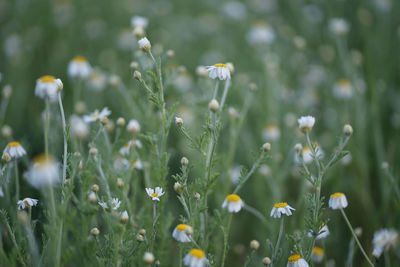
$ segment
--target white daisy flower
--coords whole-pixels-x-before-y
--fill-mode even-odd
[[[70,118],[71,132],[72,135],[76,137],[80,140],[83,140],[87,138],[89,134],[90,130],[89,126],[83,119],[78,116],[74,115],[73,114]]]
[[[141,161],[142,160],[137,160],[133,162],[132,165],[135,169],[140,170],[144,169],[143,168],[143,165]]]
[[[113,167],[117,170],[125,171],[129,169],[130,165],[129,161],[125,158],[119,158],[119,157],[114,160]]]
[[[100,202],[100,201],[97,203],[107,211],[109,211],[111,206],[112,211],[113,210],[117,210],[120,206],[121,205],[121,201],[117,198],[113,198],[111,199],[110,208],[107,202]]]
[[[382,229],[374,233],[374,236],[372,241],[373,247],[373,251],[372,253],[374,257],[379,258],[385,249],[388,249],[396,244],[398,238],[398,234],[396,230],[392,229]]]
[[[91,73],[92,69],[89,63],[84,56],[75,56],[70,62],[68,66],[68,75],[73,78],[77,77],[82,78],[87,78]]]
[[[88,88],[93,90],[96,91],[100,91],[104,90],[107,85],[107,78],[106,74],[102,71],[98,69],[94,69],[91,73],[87,81],[88,87]]]
[[[18,206],[18,210],[22,210],[26,208],[32,207],[37,205],[38,201],[37,199],[29,198],[25,198],[22,200],[18,200],[17,204]]]
[[[62,88],[62,83],[60,79],[56,79],[54,76],[48,75],[46,75],[41,77],[36,81],[35,94],[38,97],[44,99],[48,98],[51,102],[56,102],[58,99],[58,93]]]
[[[222,208],[227,208],[229,213],[236,213],[240,211],[244,204],[240,197],[238,195],[234,194],[227,195],[222,205]]]
[[[275,141],[279,140],[280,136],[280,130],[278,126],[274,125],[269,125],[265,127],[262,133],[263,139],[266,141]]]
[[[135,28],[137,27],[146,28],[148,25],[148,19],[144,17],[140,16],[133,16],[131,19],[131,26]]]
[[[119,153],[124,156],[128,156],[129,155],[131,150],[135,145],[135,141],[134,141],[130,140],[132,141],[127,142],[124,146],[119,149]]]
[[[149,40],[145,37],[143,38],[141,38],[138,42],[139,47],[142,51],[147,52],[149,52],[151,47],[151,44]]]
[[[159,197],[160,197],[165,194],[164,193],[161,187],[156,187],[155,190],[151,188],[146,188],[146,191],[149,197],[152,198],[153,201],[160,201]]]
[[[120,222],[124,224],[128,222],[129,218],[128,212],[126,210],[122,212],[120,216]]]
[[[3,152],[3,156],[6,152],[7,153],[12,157],[10,158],[16,159],[21,157],[27,154],[26,153],[26,152],[19,142],[9,142]]]
[[[256,23],[258,24],[253,25],[250,30],[246,35],[246,41],[251,45],[268,45],[272,43],[275,39],[275,34],[273,29],[270,25],[266,24]]]
[[[312,152],[309,146],[307,145],[308,146],[304,146],[301,153],[303,160],[305,164],[309,164],[313,162],[313,159]],[[315,146],[316,152],[316,154],[319,160],[324,158],[324,151],[317,145]],[[296,152],[294,159],[297,164],[301,163],[301,161],[297,153]]]
[[[203,251],[199,249],[191,249],[189,253],[185,255],[184,259],[183,257],[183,262],[185,266],[194,267],[202,267],[206,265],[208,261],[207,260]]]
[[[190,225],[184,224],[178,224],[174,229],[172,234],[173,238],[180,242],[191,242],[190,235],[193,231],[193,230]]]
[[[345,79],[339,79],[335,84],[333,88],[333,95],[337,98],[346,100],[352,98],[353,94],[353,89],[352,85],[349,80]]]
[[[282,214],[284,214],[288,216],[292,215],[292,214],[291,210],[295,210],[295,209],[288,205],[287,202],[283,202],[279,203],[275,203],[271,211],[270,216],[274,218],[280,218]]]
[[[329,202],[328,204],[330,208],[334,210],[338,209],[342,209],[347,207],[348,206],[348,202],[345,195],[342,193],[338,192],[333,194],[330,196]]]
[[[316,240],[324,239],[325,238],[328,236],[329,236],[330,232],[328,227],[323,221],[320,229],[316,238]],[[308,233],[308,236],[311,237],[312,237],[312,233],[311,229]]]
[[[103,119],[111,114],[111,111],[106,107],[102,109],[100,113],[99,110],[96,109],[94,112],[89,115],[87,115],[83,116],[83,120],[87,123],[93,122],[95,121],[99,121],[103,120]]]
[[[140,132],[141,128],[141,127],[138,121],[134,119],[133,119],[129,121],[126,128],[129,133],[134,134],[138,134]]]
[[[59,167],[57,163],[51,158],[45,155],[41,155],[33,158],[33,163],[27,173],[26,178],[27,182],[31,185],[36,188],[40,188],[53,185],[59,183],[60,179],[59,172]]]
[[[311,255],[311,261],[317,263],[321,263],[323,259],[324,255],[324,250],[321,248],[316,246],[314,247],[313,247]]]
[[[226,64],[219,63],[217,64],[212,65],[214,66],[209,66],[208,65],[207,70],[211,79],[215,79],[217,78],[220,80],[227,80],[231,79],[230,71],[229,70]]]
[[[298,254],[293,254],[295,255],[291,255],[288,259],[287,267],[309,267],[309,264]]]
[[[303,116],[298,119],[298,121],[299,127],[302,132],[310,132],[313,127],[315,123],[315,118],[311,116]]]
[[[349,24],[345,19],[341,18],[334,18],[330,20],[329,24],[329,28],[330,30],[333,34],[342,36],[347,34],[348,33],[350,29],[350,25]]]

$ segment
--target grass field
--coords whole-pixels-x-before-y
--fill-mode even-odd
[[[318,266],[400,266],[399,228],[400,224],[400,89],[400,2],[393,0],[344,1],[266,0],[227,1],[149,0],[84,0],[0,0],[0,87],[2,91],[0,105],[0,144],[4,149],[0,165],[0,266],[227,266],[280,266],[295,267]]]

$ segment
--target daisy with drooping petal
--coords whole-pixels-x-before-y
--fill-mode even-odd
[[[240,211],[244,204],[240,197],[238,195],[234,194],[227,195],[222,205],[222,208],[227,208],[229,213],[236,213]]]
[[[374,257],[379,258],[385,249],[389,249],[391,247],[395,246],[396,243],[398,239],[398,234],[396,230],[392,229],[382,229],[374,233],[374,236],[372,241],[373,247],[373,251],[372,253]]]
[[[288,259],[287,267],[309,267],[309,264],[302,258],[300,254],[293,254],[295,255],[291,255]]]
[[[38,201],[37,199],[29,198],[25,198],[22,200],[18,200],[17,204],[18,206],[18,210],[21,210],[27,208],[32,207],[37,205]]]
[[[183,262],[185,266],[194,267],[202,267],[206,265],[208,261],[206,259],[204,251],[203,251],[199,249],[191,249],[189,253],[185,255],[184,259],[183,257]]]
[[[41,155],[33,158],[33,163],[27,173],[26,178],[27,182],[36,188],[41,188],[47,186],[51,186],[55,184],[59,183],[60,179],[59,168],[58,164],[52,158],[45,155]]]
[[[330,208],[334,210],[338,209],[342,209],[347,207],[348,205],[347,199],[345,195],[342,193],[338,192],[333,194],[330,196],[329,202],[328,204]]]
[[[164,193],[161,187],[156,187],[155,190],[151,188],[146,188],[146,191],[149,197],[152,198],[153,201],[160,201],[159,197],[160,197],[165,194]]]
[[[182,242],[191,242],[190,235],[191,235],[193,231],[192,227],[186,224],[178,224],[174,229],[172,235],[177,241]]]
[[[56,102],[57,100],[57,96],[58,92],[62,89],[62,83],[60,79],[56,79],[54,76],[48,75],[46,75],[41,77],[36,81],[35,94],[36,96],[43,99],[48,99],[52,102]]]
[[[70,62],[68,66],[68,75],[73,78],[77,77],[82,78],[87,78],[91,73],[92,69],[89,63],[84,56],[75,56]]]
[[[298,119],[298,121],[299,127],[302,132],[310,132],[313,127],[315,123],[315,118],[311,116],[303,116]]]
[[[324,255],[324,250],[322,248],[315,246],[314,248],[313,246],[311,257],[311,261],[317,263],[318,263],[322,262]]]
[[[106,107],[102,109],[100,113],[99,110],[96,109],[95,111],[88,116],[88,115],[83,116],[83,120],[87,123],[93,122],[96,121],[100,121],[111,114],[111,111]]]
[[[113,198],[111,199],[110,208],[107,202],[100,202],[99,200],[98,204],[106,210],[109,211],[111,206],[112,211],[113,210],[117,210],[120,206],[121,205],[121,201],[117,198]]]
[[[3,152],[3,156],[6,152],[7,153],[11,156],[12,159],[16,159],[21,157],[27,154],[26,153],[26,152],[19,142],[9,142]]]
[[[288,216],[291,216],[292,214],[291,210],[295,210],[295,209],[288,205],[287,202],[283,202],[279,203],[275,203],[271,211],[270,216],[274,218],[280,218],[282,214],[284,214]]]
[[[215,79],[217,78],[220,80],[227,80],[231,79],[230,71],[229,70],[226,64],[220,63],[207,67],[207,70],[211,79]]]

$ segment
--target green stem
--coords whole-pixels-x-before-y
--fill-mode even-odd
[[[363,248],[361,244],[350,223],[350,222],[347,217],[343,209],[341,208],[340,210],[351,232],[355,240],[363,255],[369,264],[370,266],[374,267],[374,265],[369,258]]]
[[[19,247],[16,241],[16,239],[14,233],[11,228],[7,220],[5,220],[5,222],[7,230],[11,237],[12,242],[16,249],[19,260],[23,266],[26,266],[26,263],[25,263],[23,258]]]
[[[245,177],[245,178],[242,179],[236,187],[234,191],[233,190],[233,194],[236,194],[241,188],[248,180],[259,166],[262,160],[265,156],[265,151],[262,151],[260,155],[256,161],[253,165],[252,167]]]
[[[67,138],[66,121],[65,117],[64,110],[61,97],[61,92],[59,92],[58,95],[58,99],[60,110],[62,120],[64,144],[63,166],[62,179],[62,185],[66,184],[65,183],[67,170],[67,159],[68,147]]]
[[[44,133],[45,143],[45,154],[47,159],[49,155],[48,142],[48,135],[50,120],[49,114],[50,108],[50,103],[48,98],[46,98],[45,101],[45,129]]]
[[[223,93],[221,101],[220,110],[221,112],[223,109],[224,103],[225,103],[228,92],[229,91],[230,79],[227,79],[225,82],[225,84]]]
[[[232,213],[230,213],[226,229],[224,232],[224,245],[222,259],[221,263],[221,267],[224,267],[225,263],[226,255],[227,257],[228,247],[228,241],[230,229],[232,218]]]
[[[19,198],[20,192],[19,182],[19,178],[18,167],[17,160],[14,160],[15,175],[15,179],[16,193],[16,199],[18,202]]]

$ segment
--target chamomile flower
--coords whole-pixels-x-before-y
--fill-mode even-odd
[[[349,32],[350,28],[349,24],[345,19],[341,18],[334,18],[330,20],[329,24],[329,28],[332,33],[336,35],[342,36],[347,34]]]
[[[374,233],[374,236],[372,241],[373,247],[373,251],[372,253],[374,257],[379,258],[385,249],[388,249],[396,244],[398,238],[398,234],[396,230],[392,229],[382,229]]]
[[[144,17],[140,16],[133,16],[131,19],[131,26],[134,28],[138,27],[145,28],[148,26],[148,19]]]
[[[26,152],[19,142],[9,142],[3,152],[3,156],[6,152],[7,153],[11,156],[12,159],[16,159],[21,157],[27,154],[26,153]]]
[[[113,210],[117,210],[120,206],[121,205],[121,201],[117,198],[112,198],[110,204],[110,208],[107,202],[100,202],[99,200],[98,204],[106,210],[109,211],[111,206],[112,211]]]
[[[90,74],[87,81],[88,87],[88,88],[93,90],[96,91],[100,91],[104,90],[107,85],[107,76],[102,70],[98,69],[94,69]]]
[[[147,52],[149,52],[151,48],[151,44],[149,40],[145,37],[143,38],[141,38],[138,42],[139,47],[142,51]]]
[[[157,187],[154,189],[150,188],[146,188],[146,191],[149,197],[154,201],[160,201],[159,197],[160,197],[165,194],[164,193],[161,187]]]
[[[274,218],[280,218],[282,214],[284,214],[288,216],[291,216],[292,214],[291,210],[295,210],[295,209],[288,205],[287,202],[282,202],[278,203],[275,203],[271,211],[270,216]]]
[[[59,174],[59,167],[57,163],[52,158],[45,155],[41,155],[33,158],[33,163],[27,173],[26,178],[27,182],[36,188],[41,188],[47,186],[51,186],[59,182],[60,179]]]
[[[138,121],[134,119],[133,119],[129,121],[126,128],[129,133],[134,134],[138,134],[140,132],[141,128],[141,127]]]
[[[72,115],[70,118],[71,132],[72,135],[76,137],[80,140],[83,140],[87,138],[89,134],[90,129],[88,124],[80,117],[75,115]]]
[[[91,73],[92,69],[89,63],[84,56],[75,56],[70,62],[68,66],[68,75],[71,77],[76,78],[74,77],[83,78],[87,78]]]
[[[206,259],[204,251],[203,251],[199,249],[191,249],[189,253],[185,255],[184,259],[183,257],[183,262],[185,266],[194,267],[202,267],[206,265],[207,263],[207,259]]]
[[[43,99],[48,99],[52,102],[56,102],[57,100],[58,93],[62,88],[62,83],[60,79],[56,79],[54,76],[48,75],[46,75],[41,77],[36,81],[35,94],[36,96]]]
[[[346,100],[351,98],[353,94],[353,89],[352,85],[349,80],[345,79],[339,79],[335,84],[333,88],[333,93],[336,98]]]
[[[207,67],[207,70],[211,79],[215,79],[217,78],[220,80],[227,80],[231,79],[230,71],[229,70],[226,64],[218,63]]]
[[[315,118],[311,116],[303,116],[298,119],[298,121],[299,127],[302,132],[310,132],[312,129],[315,123]]]
[[[222,205],[222,208],[227,208],[229,213],[236,213],[240,211],[244,204],[240,197],[238,195],[234,194],[227,195]]]
[[[87,123],[88,123],[96,121],[100,121],[111,114],[111,111],[106,107],[100,111],[96,109],[94,112],[89,115],[87,115],[83,116],[83,120]]]
[[[273,28],[269,25],[265,23],[257,23],[252,26],[250,30],[246,35],[246,41],[251,45],[257,46],[258,45],[268,45],[272,43],[275,39],[275,34]]]
[[[25,198],[22,200],[18,200],[17,204],[18,206],[18,210],[22,210],[26,208],[32,207],[37,205],[38,201],[37,199],[29,198]]]
[[[287,267],[309,267],[308,263],[302,258],[300,254],[293,254],[295,255],[291,255],[288,259]]]
[[[307,145],[303,147],[301,151],[301,157],[302,157],[305,164],[309,164],[313,162],[314,158],[313,160],[312,152],[309,146]],[[318,159],[322,159],[324,156],[324,152],[317,144],[313,144],[315,145],[316,155]],[[296,163],[301,163],[301,161],[298,154],[296,153],[294,159]]]
[[[269,125],[265,127],[262,133],[263,139],[266,141],[275,141],[279,140],[280,136],[280,130],[278,126],[274,125]]]
[[[133,167],[138,170],[142,170],[143,169],[143,165],[141,161],[142,160],[135,160],[132,164]]]
[[[123,145],[124,146],[120,148],[119,153],[124,156],[126,156],[130,154],[131,149],[135,146],[135,142],[131,140],[132,141],[130,141]]]
[[[338,192],[333,194],[330,196],[329,202],[328,204],[330,208],[334,210],[338,209],[342,209],[347,207],[348,206],[348,202],[345,195],[342,193]]]
[[[178,224],[174,229],[172,233],[173,238],[180,242],[191,242],[190,236],[193,231],[192,227],[186,224]]]
[[[316,246],[314,247],[313,247],[311,255],[311,261],[317,263],[318,263],[322,262],[324,255],[324,250],[321,248]]]
[[[330,232],[328,227],[323,221],[321,227],[319,230],[318,234],[316,238],[316,240],[318,240],[326,238],[328,235],[329,237]],[[312,232],[311,229],[309,233],[308,231],[308,236],[311,237],[312,237]]]

